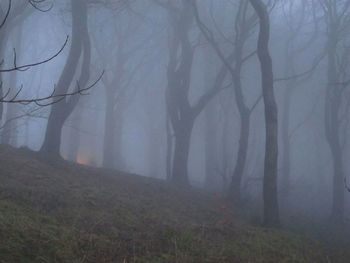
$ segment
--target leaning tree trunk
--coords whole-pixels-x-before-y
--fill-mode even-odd
[[[81,56],[83,56],[81,75],[79,79],[79,84],[80,88],[86,87],[89,77],[91,51],[87,20],[87,3],[82,0],[71,0],[72,12],[72,42],[65,67],[64,68],[57,85],[56,94],[63,94],[67,93],[73,81],[74,76],[75,76]],[[50,114],[48,120],[46,132],[43,144],[40,150],[51,155],[60,156],[60,152],[62,129],[65,122],[77,104],[79,95],[74,97],[69,97],[58,103],[52,105]]]
[[[277,191],[277,178],[278,144],[278,122],[277,107],[274,94],[273,71],[272,60],[269,51],[270,25],[269,16],[266,6],[261,0],[250,0],[250,2],[258,16],[260,27],[257,51],[261,67],[263,97],[265,110],[266,139],[265,146],[264,176],[263,185],[264,215],[264,225],[271,227],[276,227],[280,225]]]

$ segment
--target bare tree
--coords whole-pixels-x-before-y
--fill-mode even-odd
[[[192,130],[196,119],[210,100],[224,88],[223,84],[226,78],[227,71],[224,67],[220,70],[212,87],[203,94],[194,105],[190,104],[188,96],[191,85],[191,75],[196,45],[191,43],[190,34],[193,24],[194,16],[192,10],[192,4],[188,1],[183,0],[175,1],[161,1],[155,0],[155,2],[167,10],[171,32],[169,38],[169,59],[167,71],[167,77],[168,83],[166,91],[166,99],[169,118],[174,135],[174,152],[172,160],[172,171],[171,178],[176,184],[189,185],[188,170],[188,161],[190,146]]]
[[[263,186],[264,214],[264,225],[271,227],[275,227],[280,225],[277,189],[278,141],[278,121],[277,106],[274,94],[274,84],[272,60],[269,51],[270,27],[270,23],[269,14],[266,6],[262,0],[249,0],[259,18],[259,22],[260,28],[258,42],[258,47],[257,51],[261,67],[262,84],[263,96],[265,111],[266,138],[265,145],[264,177]]]
[[[299,5],[294,1],[285,1],[282,6],[287,32],[285,48],[284,53],[285,57],[284,66],[284,73],[287,79],[282,83],[286,86],[283,95],[281,126],[282,160],[281,189],[282,197],[285,202],[284,206],[288,207],[291,184],[290,186],[291,160],[291,138],[296,129],[290,128],[290,119],[293,99],[298,86],[310,78],[315,71],[318,65],[325,55],[323,55],[316,59],[316,63],[310,68],[313,70],[308,70],[306,75],[302,74],[304,78],[292,77],[298,75],[296,71],[297,59],[312,47],[315,42],[318,38],[319,32],[318,20],[312,9],[312,4],[305,1]],[[313,24],[312,28],[312,33],[309,38],[302,41],[302,44],[298,44],[300,36],[309,24]],[[304,121],[296,127],[299,128]],[[313,14],[310,19],[308,14]]]
[[[13,61],[13,66],[5,67],[4,59],[1,61],[0,74],[0,117],[2,117],[3,109],[3,104],[20,104],[25,105],[34,104],[40,107],[43,107],[56,104],[64,99],[71,97],[78,97],[75,95],[81,95],[93,87],[98,81],[97,81],[90,86],[82,88],[80,86],[72,92],[68,91],[64,93],[57,92],[56,88],[54,88],[51,94],[47,96],[35,98],[20,98],[23,88],[23,84],[13,95],[12,93],[13,87],[9,87],[4,91],[3,82],[1,78],[1,74],[22,71],[26,71],[33,67],[43,65],[57,58],[64,50],[70,38],[67,36],[66,40],[58,51],[50,57],[36,62],[20,64],[17,63],[17,53],[14,48]],[[2,18],[0,25],[0,56],[3,56],[5,46],[7,42],[10,29],[12,28],[25,18],[29,11],[27,7],[31,7],[42,12],[50,11],[51,5],[47,9],[46,0],[42,1],[25,0],[24,2],[19,2],[18,6],[13,6],[12,0],[8,0],[8,5],[5,11],[0,7],[0,14]],[[18,119],[17,117],[10,119]]]
[[[337,226],[344,222],[344,187],[343,183],[344,177],[344,172],[343,157],[340,136],[340,112],[343,93],[344,92],[343,85],[339,85],[339,78],[340,68],[338,64],[338,55],[340,48],[340,43],[344,40],[342,36],[345,30],[347,30],[350,17],[350,1],[346,0],[342,1],[330,0],[321,0],[319,2],[324,14],[324,20],[326,24],[327,32],[327,57],[328,61],[327,68],[327,79],[328,83],[326,91],[325,102],[325,132],[327,141],[330,148],[333,162],[333,199],[331,217],[332,220]]]
[[[87,20],[88,10],[86,2],[81,0],[71,0],[72,12],[72,42],[66,63],[57,85],[57,92],[62,93],[67,93],[72,83],[77,71],[80,58],[82,58],[82,64],[81,71],[77,86],[85,87],[89,81],[90,73],[91,47],[88,29]],[[60,155],[61,137],[63,124],[71,113],[79,100],[78,95],[73,97],[67,97],[58,104],[52,105],[47,125],[44,141],[40,151],[58,156]]]
[[[250,117],[257,104],[260,100],[260,96],[250,109],[246,102],[243,91],[241,76],[244,64],[255,52],[255,51],[245,57],[244,50],[247,41],[256,24],[256,15],[249,14],[248,3],[246,0],[241,0],[239,3],[234,26],[235,32],[232,57],[228,59],[224,55],[224,54],[216,40],[212,31],[201,21],[197,7],[196,2],[193,0],[194,11],[197,24],[204,36],[213,48],[231,76],[234,89],[235,99],[239,114],[240,120],[239,146],[237,153],[237,158],[228,193],[229,198],[234,202],[239,203],[241,198],[241,183],[247,158],[250,127]]]

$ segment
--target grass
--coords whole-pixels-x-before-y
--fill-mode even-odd
[[[32,152],[0,146],[0,263],[58,262],[62,263],[89,262],[177,262],[181,263],[192,262],[269,263],[348,262],[346,255],[330,256],[322,244],[302,236],[282,231],[266,229],[245,224],[235,214],[226,208],[225,202],[218,197],[193,189],[179,189],[159,180],[152,179],[100,169],[81,166],[62,161],[45,161],[39,156]]]

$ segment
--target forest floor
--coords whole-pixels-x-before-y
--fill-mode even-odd
[[[66,263],[101,262],[180,262],[215,262],[246,263],[269,262],[273,263],[305,262],[326,263],[349,262],[349,251],[330,249],[322,243],[298,234],[280,230],[270,230],[244,223],[225,203],[219,196],[211,195],[195,189],[180,189],[158,180],[78,165],[60,160],[45,161],[38,155],[29,151],[0,146],[0,263],[55,262]]]

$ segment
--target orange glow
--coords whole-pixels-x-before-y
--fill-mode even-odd
[[[75,161],[79,164],[84,165],[89,165],[90,163],[87,157],[80,154],[80,155],[77,156],[77,160]]]

